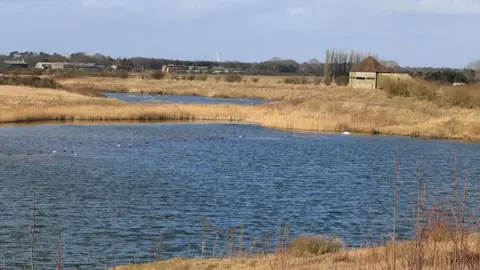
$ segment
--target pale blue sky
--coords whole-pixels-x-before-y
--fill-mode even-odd
[[[277,57],[306,61],[312,58],[323,59],[326,48],[375,52],[383,59],[392,59],[404,66],[434,66],[463,67],[473,60],[480,58],[480,0],[0,0],[0,52],[5,53],[12,51],[31,51],[58,52],[64,54],[81,51],[106,54],[116,57],[140,56],[192,60],[215,60],[218,47],[223,53],[222,60],[262,61]]]

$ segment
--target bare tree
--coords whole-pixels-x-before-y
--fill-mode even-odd
[[[352,51],[343,51],[339,50],[327,49],[326,52],[326,56],[324,73],[325,77],[332,77],[334,78],[342,76],[347,76],[353,65],[359,64],[362,61],[368,57],[371,56],[378,58],[377,54],[371,53],[365,53]]]
[[[468,64],[467,68],[470,69],[480,72],[480,59],[473,61],[469,64]]]
[[[380,60],[380,63],[387,67],[392,68],[397,68],[401,67],[399,65],[396,61],[392,60]]]

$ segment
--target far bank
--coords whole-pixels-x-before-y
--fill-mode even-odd
[[[354,132],[440,139],[450,139],[472,141],[480,141],[480,109],[455,106],[441,106],[433,102],[405,97],[390,97],[382,90],[373,90],[353,89],[345,87],[307,87],[295,86],[290,96],[283,97],[281,101],[259,105],[205,104],[129,104],[113,99],[91,97],[56,89],[34,88],[19,86],[0,86],[0,104],[2,108],[0,115],[0,122],[5,123],[44,121],[86,120],[91,121],[120,121],[124,120],[145,121],[172,120],[196,120],[241,122],[257,124],[266,127],[290,130],[298,130],[328,132]],[[263,91],[268,94],[274,90]],[[248,87],[240,84],[236,87]],[[246,93],[242,93],[247,97],[251,97]]]

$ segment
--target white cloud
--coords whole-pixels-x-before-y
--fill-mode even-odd
[[[286,11],[291,17],[296,16],[304,14],[308,12],[308,8],[302,7],[296,7],[294,8],[287,8]]]

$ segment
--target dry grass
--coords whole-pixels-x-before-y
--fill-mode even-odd
[[[383,247],[352,250],[341,250],[318,256],[297,256],[290,253],[277,252],[266,255],[244,256],[229,258],[207,259],[182,259],[178,258],[141,265],[134,265],[118,266],[110,269],[121,270],[178,270],[189,269],[196,270],[219,269],[242,270],[272,270],[293,269],[297,270],[330,269],[392,269],[393,265],[391,261],[392,251],[392,244]],[[416,241],[401,243],[396,246],[396,269],[478,269],[480,265],[480,235],[469,235],[465,242],[467,246],[466,252],[470,253],[461,258],[470,258],[470,261],[461,263],[466,268],[458,268],[458,260],[455,264],[455,246],[452,241],[443,240],[439,241],[430,240],[423,250],[424,254],[424,260],[420,268],[417,268],[409,263],[413,256],[412,251]]]
[[[294,97],[307,97],[315,94],[323,86],[309,85],[284,85],[282,77],[276,76],[266,76],[258,77],[244,76],[245,82],[235,82],[231,83],[224,80],[224,76],[209,76],[207,80],[174,80],[170,79],[156,80],[146,80],[139,78],[133,78],[121,80],[117,78],[87,78],[65,79],[58,80],[61,84],[74,89],[80,89],[84,88],[93,89],[97,89],[101,91],[143,93],[151,93],[181,95],[188,95],[214,97],[249,98],[269,99],[273,100],[284,99]],[[252,78],[259,78],[258,82],[251,81]],[[214,80],[218,78],[221,80]]]
[[[58,90],[35,89],[26,87],[0,86],[0,104],[2,108],[0,115],[0,122],[11,122],[53,120],[142,120],[188,120],[235,121],[251,123],[273,128],[318,131],[345,131],[378,134],[397,135],[443,139],[480,140],[480,109],[455,106],[444,106],[428,100],[420,100],[409,97],[390,97],[382,90],[373,90],[353,89],[346,87],[307,85],[287,85],[274,83],[276,77],[262,77],[259,82],[234,83],[216,82],[211,78],[207,81],[179,81],[102,78],[89,78],[90,87],[115,90],[123,87],[122,91],[162,92],[171,94],[240,97],[256,97],[268,99],[282,99],[280,101],[258,106],[224,105],[179,105],[175,104],[155,105],[126,104],[116,100],[90,97]],[[61,83],[82,89],[83,80],[63,80]]]

